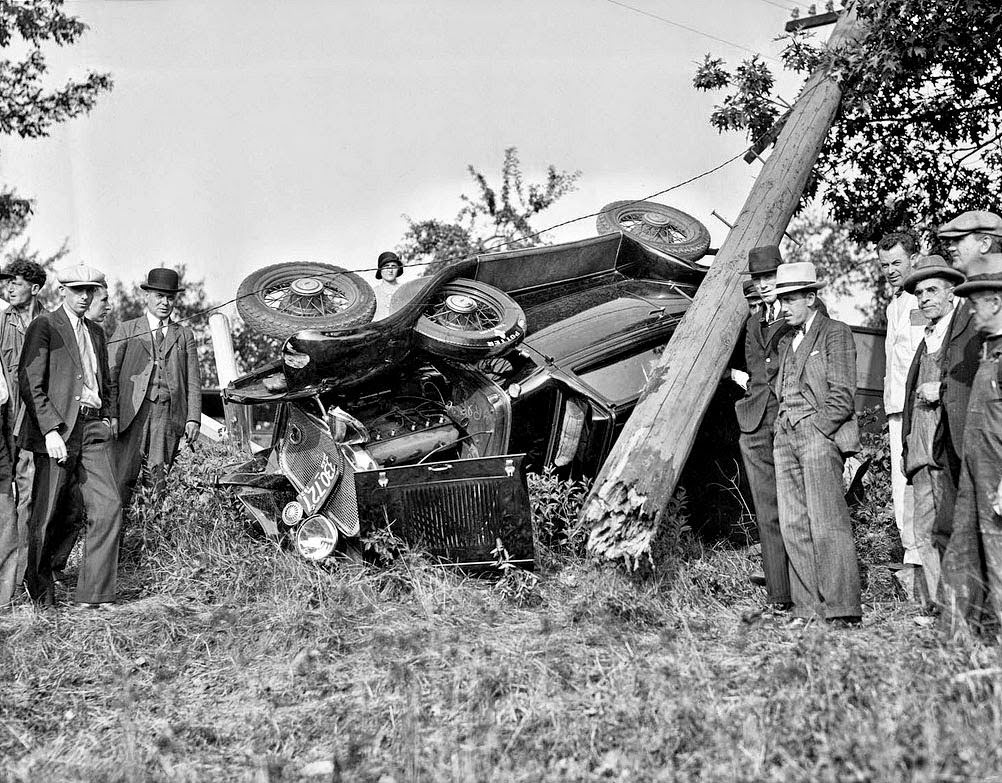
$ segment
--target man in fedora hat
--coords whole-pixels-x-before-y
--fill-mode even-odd
[[[942,381],[940,388],[940,401],[946,461],[955,487],[959,486],[966,417],[972,382],[978,368],[981,352],[982,338],[976,327],[970,302],[965,300],[955,307],[943,349]],[[953,267],[967,276],[1002,272],[1002,218],[991,212],[971,211],[963,213],[940,227],[938,236],[949,252]]]
[[[903,563],[909,567],[898,572],[898,578],[908,595],[914,594],[914,568],[920,565],[920,558],[916,550],[913,526],[913,493],[905,478],[902,468],[902,423],[907,372],[923,337],[926,319],[919,307],[915,296],[905,290],[903,283],[918,255],[918,238],[910,232],[901,231],[888,234],[879,240],[876,250],[880,268],[892,292],[886,308],[885,369],[883,402],[887,419],[890,450],[892,502],[896,524],[904,551]]]
[[[140,286],[146,293],[146,310],[142,316],[119,324],[111,340],[111,370],[119,388],[119,433],[116,448],[116,460],[123,506],[128,507],[143,462],[155,486],[162,489],[165,476],[176,456],[182,437],[192,444],[198,438],[201,416],[201,384],[196,342],[192,329],[169,319],[181,290],[178,272],[172,269],[156,268],[149,271],[147,281]]]
[[[928,598],[935,600],[940,571],[940,553],[945,546],[941,531],[948,530],[956,490],[946,468],[947,461],[940,394],[943,347],[955,306],[954,286],[964,280],[964,274],[951,267],[939,254],[919,258],[903,281],[903,288],[916,298],[927,323],[923,330],[924,336],[913,358],[907,377],[902,426],[902,472],[913,488],[912,517],[915,549]],[[921,582],[914,585],[916,593],[922,593]]]
[[[403,271],[403,266],[398,255],[391,251],[385,251],[378,256],[375,276],[378,282],[372,286],[376,296],[376,309],[372,320],[379,320],[390,314],[392,297],[399,289],[398,280]]]
[[[1002,271],[971,276],[954,290],[956,295],[969,298],[976,327],[984,339],[984,347],[972,385],[965,426],[960,483],[954,511],[954,526],[942,563],[943,595],[948,614],[953,619],[962,618],[973,624],[978,623],[986,583],[996,615],[1002,614],[1002,362]]]
[[[759,312],[751,314],[746,324],[745,341],[745,358],[748,376],[744,396],[735,403],[735,411],[740,431],[739,444],[752,495],[761,546],[767,602],[774,607],[785,610],[791,602],[788,560],[779,521],[773,446],[773,429],[779,403],[773,385],[779,367],[777,349],[780,338],[790,329],[781,315],[775,292],[777,270],[783,262],[778,246],[770,245],[750,250],[748,275],[761,300]]]
[[[84,317],[96,288],[104,285],[104,275],[92,266],[80,265],[57,272],[63,303],[57,310],[41,314],[27,326],[17,374],[26,411],[18,445],[35,453],[35,478],[25,585],[32,599],[44,605],[54,605],[53,555],[66,534],[58,508],[66,483],[79,483],[87,518],[83,553],[76,588],[76,601],[88,607],[115,601],[121,506],[109,444],[114,434],[117,404],[116,383],[109,370],[107,347],[103,331]]]
[[[790,563],[791,594],[794,613],[802,622],[817,617],[845,624],[857,624],[861,617],[860,579],[850,519],[843,491],[843,457],[861,450],[855,412],[856,364],[854,340],[850,328],[819,311],[817,291],[825,285],[817,280],[815,266],[809,262],[786,263],[778,267],[775,288],[789,331],[781,337],[778,348],[780,365],[775,384],[778,407],[775,428],[774,453],[777,478],[779,520]]]

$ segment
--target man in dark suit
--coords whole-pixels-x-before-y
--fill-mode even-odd
[[[779,364],[777,350],[779,338],[790,329],[781,315],[775,292],[776,272],[782,262],[778,246],[762,246],[749,251],[749,274],[762,303],[758,312],[751,315],[746,323],[745,356],[748,378],[744,396],[734,404],[740,431],[739,443],[752,495],[760,540],[768,603],[784,610],[791,603],[788,559],[779,523],[773,444],[773,433],[778,404],[774,383]]]
[[[118,416],[120,428],[116,449],[116,458],[122,502],[128,507],[143,461],[155,487],[162,489],[166,474],[175,459],[182,436],[190,443],[198,438],[201,418],[201,385],[196,342],[191,328],[169,320],[180,291],[178,272],[171,269],[157,268],[150,271],[146,282],[140,286],[146,293],[146,310],[142,316],[119,324],[111,340],[111,369],[119,390]]]
[[[29,552],[25,583],[31,598],[42,605],[54,605],[52,556],[67,532],[61,529],[59,502],[67,482],[79,482],[87,517],[84,551],[76,588],[76,600],[81,606],[92,607],[116,601],[118,544],[121,510],[109,443],[116,428],[117,389],[108,367],[107,347],[103,331],[84,317],[93,297],[94,288],[104,284],[104,275],[92,267],[82,265],[61,270],[57,275],[64,304],[50,313],[42,313],[28,326],[18,368],[20,391],[25,404],[25,417],[18,444],[35,453],[34,503],[29,529]]]
[[[818,311],[817,291],[825,285],[817,281],[813,263],[801,262],[779,266],[775,289],[790,331],[779,339],[780,366],[775,385],[778,407],[774,445],[780,524],[789,559],[793,612],[801,622],[818,617],[843,624],[857,624],[861,617],[860,580],[856,553],[842,479],[844,457],[861,449],[855,413],[856,363],[854,339],[850,328]]]

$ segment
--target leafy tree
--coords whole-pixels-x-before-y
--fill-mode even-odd
[[[51,88],[42,83],[48,68],[41,48],[43,44],[73,45],[88,27],[76,17],[63,13],[63,0],[6,0],[0,3],[0,47],[5,53],[13,48],[25,52],[20,59],[0,58],[0,134],[36,138],[47,135],[53,125],[90,111],[100,93],[110,90],[113,84],[109,74],[90,72],[81,80],[69,80],[63,87]],[[32,201],[22,197],[11,187],[5,185],[0,191],[0,253],[6,263],[23,257],[37,262],[48,269],[68,252],[66,243],[52,255],[44,256],[24,242],[17,243],[25,232],[33,207]]]
[[[860,241],[876,241],[882,234],[905,227],[917,228],[931,239],[936,225],[967,209],[997,208],[1002,198],[1002,51],[1002,5],[995,0],[857,0],[862,35],[832,54],[832,68],[845,92],[839,117],[828,135],[804,194],[804,204],[817,195],[836,223],[845,227],[850,237]],[[774,92],[774,76],[759,56],[751,57],[729,73],[723,60],[707,55],[695,74],[694,85],[698,90],[730,90],[709,118],[717,131],[744,131],[750,140],[764,139],[787,106]],[[812,33],[800,32],[784,37],[786,44],[782,57],[785,69],[806,75],[825,56]]]
[[[425,274],[432,274],[450,262],[492,250],[524,248],[544,244],[543,240],[536,236],[530,221],[576,187],[580,172],[560,171],[550,164],[545,182],[526,184],[516,147],[510,147],[505,150],[501,173],[501,186],[497,190],[489,184],[485,175],[470,165],[468,171],[477,189],[475,196],[461,195],[463,205],[453,223],[432,219],[414,221],[407,217],[409,226],[399,250],[402,260],[412,264],[425,264]]]

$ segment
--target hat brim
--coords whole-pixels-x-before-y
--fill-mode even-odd
[[[914,287],[920,282],[927,279],[936,277],[950,280],[956,283],[962,283],[966,280],[966,276],[958,270],[950,268],[931,268],[912,272],[903,281],[902,286],[907,293],[914,294]]]
[[[59,282],[60,285],[68,288],[101,287],[106,287],[106,284],[94,281],[72,281],[68,282]]]
[[[175,294],[180,293],[185,289],[181,288],[177,288],[175,289],[171,288],[152,286],[144,283],[139,285],[141,289],[146,291],[170,294]]]
[[[778,296],[788,293],[792,293],[798,291],[817,291],[823,289],[828,283],[820,282],[813,282],[793,283],[781,286],[777,285],[774,289],[774,293]]]
[[[937,237],[941,239],[956,239],[961,238],[970,234],[982,234],[991,236],[1002,237],[1002,231],[995,229],[990,229],[974,228],[969,230],[951,229],[944,232],[938,230]]]
[[[954,294],[960,296],[968,296],[972,293],[980,291],[998,291],[1002,292],[1002,281],[970,281],[958,285],[954,290]]]

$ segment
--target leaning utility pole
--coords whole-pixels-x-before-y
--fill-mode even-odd
[[[734,349],[748,310],[737,274],[746,267],[750,248],[779,242],[797,206],[808,177],[834,119],[842,92],[830,73],[830,65],[826,61],[809,77],[738,217],[709,270],[690,307],[650,375],[643,394],[597,478],[580,516],[591,528],[587,549],[601,558],[623,561],[635,569],[647,553],[692,447],[695,435]],[[831,51],[860,35],[854,3],[843,10],[827,45]]]

